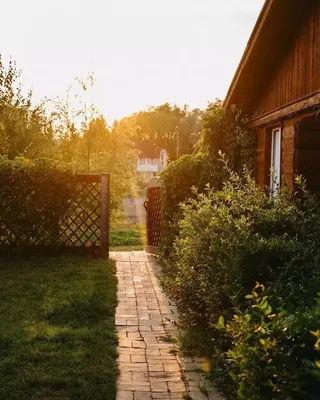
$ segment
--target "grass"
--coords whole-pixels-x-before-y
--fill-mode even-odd
[[[116,399],[117,357],[116,348],[117,342],[114,323],[114,315],[116,303],[116,289],[115,266],[111,261],[98,261],[76,257],[57,257],[50,259],[39,259],[26,262],[11,262],[1,260],[0,273],[0,399],[7,400],[110,400]]]
[[[110,230],[110,251],[143,250],[146,240],[146,229],[145,225],[139,224],[124,226],[118,228],[114,228]]]

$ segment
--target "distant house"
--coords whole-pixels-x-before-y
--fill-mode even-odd
[[[147,181],[157,174],[162,171],[163,167],[164,169],[168,162],[168,152],[164,149],[147,149],[140,153],[139,158],[137,164],[137,172],[142,174],[145,181]]]
[[[256,129],[257,139],[257,179],[260,184],[274,186],[286,182],[293,187],[295,176],[301,174],[306,177],[309,188],[317,192],[320,192],[320,0],[267,0],[262,10],[230,87],[224,104],[227,108],[234,104],[250,116],[250,126]],[[271,179],[269,170],[280,171]]]

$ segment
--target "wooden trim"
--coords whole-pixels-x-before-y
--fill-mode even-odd
[[[100,229],[100,254],[101,258],[109,258],[109,236],[110,214],[110,175],[101,175],[101,206]]]
[[[101,181],[100,175],[76,175],[76,180],[80,182],[93,183],[100,183]]]
[[[230,102],[235,88],[237,85],[240,78],[242,72],[247,62],[250,57],[257,40],[259,37],[261,30],[270,11],[273,5],[274,0],[266,0],[266,1],[259,16],[244,52],[239,64],[232,81],[223,104],[226,108],[231,106]]]
[[[317,92],[299,99],[292,103],[290,103],[267,114],[254,118],[252,118],[248,125],[252,128],[256,128],[279,121],[281,119],[286,118],[290,118],[292,115],[304,112],[313,107],[320,106],[320,91]]]
[[[276,127],[272,129],[271,134],[271,161],[270,159],[271,168],[274,168],[277,173],[276,178],[277,176],[277,180],[270,172],[270,179],[269,186],[272,187],[273,183],[272,179],[276,180],[278,184],[278,187],[280,187],[281,183],[282,160],[282,131],[281,127]],[[273,163],[275,156],[275,150],[279,151],[278,157],[279,155],[279,165],[273,165]],[[279,140],[275,140],[275,133],[279,134],[277,138]]]
[[[265,134],[265,148],[264,155],[265,153],[264,166],[264,185],[270,188],[270,175],[271,163],[272,143],[272,129],[266,129]]]

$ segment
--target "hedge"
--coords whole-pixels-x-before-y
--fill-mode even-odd
[[[316,338],[309,331],[317,332],[319,328],[319,303],[317,299],[320,288],[319,270],[320,248],[320,209],[318,201],[301,184],[299,191],[294,193],[286,190],[273,197],[263,188],[257,185],[247,170],[240,175],[225,168],[229,175],[219,191],[208,187],[204,193],[194,192],[194,197],[181,205],[181,219],[179,223],[178,235],[174,242],[173,251],[169,258],[163,257],[165,273],[164,286],[169,295],[178,305],[181,317],[180,322],[186,333],[183,340],[184,349],[193,351],[208,358],[212,364],[211,376],[223,391],[227,399],[316,399],[320,391],[319,371],[316,363],[320,356],[315,348]],[[261,286],[252,291],[257,281],[266,288],[260,303],[251,304],[262,294],[255,294]]]
[[[49,245],[57,243],[59,239],[59,221],[76,195],[75,177],[67,166],[49,159],[40,159],[30,160],[21,157],[11,160],[4,156],[0,156],[0,244],[14,246],[28,245],[32,244],[41,236],[41,241]]]

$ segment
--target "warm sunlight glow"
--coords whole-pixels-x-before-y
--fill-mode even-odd
[[[1,51],[5,58],[12,56],[24,73],[24,86],[33,86],[36,99],[63,95],[68,85],[74,77],[94,72],[96,78],[95,103],[108,120],[119,118],[151,105],[167,102],[176,103],[180,106],[187,102],[192,107],[205,107],[207,102],[219,97],[224,97],[262,4],[263,0],[134,0],[57,0],[53,1],[29,0],[8,0],[3,8],[7,17],[3,18],[0,25]]]

